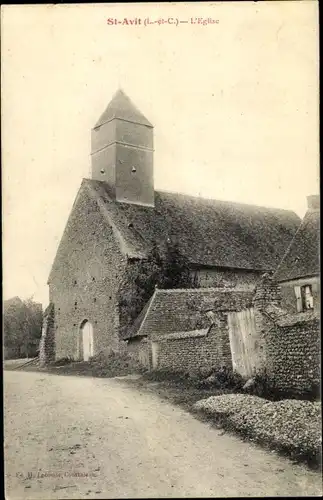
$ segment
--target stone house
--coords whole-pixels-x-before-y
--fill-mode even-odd
[[[239,291],[227,288],[213,288],[156,290],[124,337],[128,352],[140,360],[146,368],[190,373],[219,368],[224,365],[240,374],[246,380],[256,374],[267,374],[277,390],[293,397],[310,393],[318,388],[320,381],[320,342],[319,313],[314,310],[298,313],[291,313],[282,308],[282,297],[281,288],[269,273],[265,273],[254,291]]]
[[[253,301],[256,333],[258,340],[258,348],[256,352],[259,361],[258,366],[261,372],[265,371],[278,390],[292,395],[308,393],[318,388],[320,383],[321,362],[320,331],[320,312],[316,309],[309,309],[303,312],[290,312],[284,308],[284,288],[274,280],[272,276],[266,275],[257,287]]]
[[[274,278],[280,284],[282,292],[283,307],[292,312],[303,312],[307,310],[320,310],[320,275],[319,252],[320,210],[320,202],[319,195],[308,196],[308,210],[275,273]]]
[[[290,211],[201,198],[180,194],[154,190],[153,157],[153,126],[122,91],[118,91],[92,130],[92,179],[83,179],[75,200],[56,254],[48,280],[50,301],[55,311],[51,329],[56,359],[67,356],[85,360],[103,350],[119,349],[120,333],[130,326],[121,304],[124,296],[132,293],[128,277],[140,272],[140,262],[147,257],[152,247],[176,239],[181,253],[188,260],[191,272],[201,287],[227,287],[246,292],[253,290],[263,272],[276,269],[299,225],[300,221],[296,214]]]

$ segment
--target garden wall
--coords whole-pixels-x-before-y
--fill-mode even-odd
[[[281,391],[299,394],[303,394],[312,391],[314,386],[318,387],[320,382],[320,336],[319,319],[312,314],[305,318],[290,318],[286,317],[282,323],[268,332],[266,342],[266,365],[267,373],[274,381],[276,387]]]
[[[154,340],[152,346],[153,368],[160,370],[165,369],[173,371],[190,372],[196,372],[202,369],[220,368],[223,364],[232,369],[232,363],[227,323],[227,319],[225,315],[217,315],[217,323],[210,328],[186,332],[180,332],[171,334]]]

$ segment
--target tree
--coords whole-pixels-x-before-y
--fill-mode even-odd
[[[160,257],[161,263],[161,271],[157,281],[157,287],[167,289],[178,288],[197,288],[197,283],[195,277],[192,276],[188,260],[181,252],[178,243],[167,240],[166,244]]]
[[[41,336],[42,322],[42,308],[41,304],[35,302],[30,298],[24,301],[16,297],[4,302],[4,336],[5,358],[15,358],[36,356],[39,342]]]
[[[120,291],[119,303],[121,308],[120,321],[120,325],[122,331],[133,322],[153,294],[156,288],[166,289],[179,288],[196,288],[198,284],[194,276],[192,277],[188,260],[181,253],[178,243],[168,240],[165,244],[161,245],[154,244],[146,259],[134,262],[128,268],[127,277]]]

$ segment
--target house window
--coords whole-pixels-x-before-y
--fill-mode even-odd
[[[300,312],[313,309],[314,307],[312,290],[312,286],[310,285],[306,285],[302,286],[296,286],[295,289],[295,293],[297,301],[297,311]]]

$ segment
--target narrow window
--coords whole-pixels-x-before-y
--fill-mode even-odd
[[[296,297],[297,305],[297,311],[300,312],[313,309],[314,308],[314,304],[312,290],[312,286],[310,285],[305,285],[303,286],[295,286],[294,288]]]

